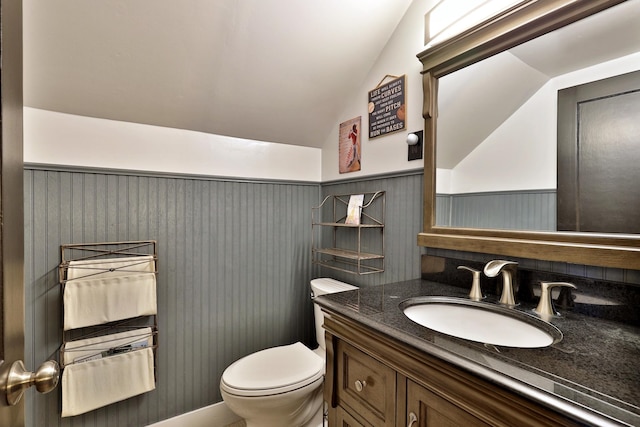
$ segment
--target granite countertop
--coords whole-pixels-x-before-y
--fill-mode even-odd
[[[423,280],[415,280],[405,282],[361,288],[357,290],[319,296],[315,300],[319,305],[348,317],[417,349],[436,356],[484,378],[588,425],[619,425],[640,426],[640,327],[587,316],[583,314],[568,312],[550,321],[565,335],[562,340],[547,348],[525,349],[490,346],[445,335],[412,322],[400,311],[399,304],[405,299],[422,296],[446,296],[468,298],[465,289]],[[524,303],[515,309],[528,312],[535,307]],[[495,298],[488,297],[484,302],[495,302]]]

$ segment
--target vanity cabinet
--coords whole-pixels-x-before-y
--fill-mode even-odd
[[[538,427],[577,426],[581,424],[508,390],[474,375],[471,368],[464,370],[440,359],[396,340],[391,336],[380,333],[355,320],[323,308],[325,315],[327,362],[324,396],[329,405],[329,426],[391,426],[432,427],[467,426],[525,426]]]

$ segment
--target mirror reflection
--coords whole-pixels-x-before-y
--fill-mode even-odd
[[[640,69],[640,32],[636,30],[640,14],[640,2],[628,1],[443,77],[439,79],[438,99],[436,199],[436,226],[551,231],[558,230],[557,211],[558,171],[568,167],[558,160],[557,134],[558,124],[558,91]],[[640,142],[635,135],[636,150],[631,150],[640,153]],[[640,192],[639,186],[621,190]],[[597,230],[603,232],[634,232],[621,230]]]

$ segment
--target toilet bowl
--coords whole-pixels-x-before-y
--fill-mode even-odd
[[[304,426],[315,427],[322,426],[323,386],[325,367],[325,347],[322,312],[314,303],[314,312],[316,335],[319,347],[313,351],[300,342],[292,344],[265,349],[241,358],[225,369],[220,382],[220,390],[224,401],[230,409],[245,420],[247,427],[299,427]],[[311,280],[312,299],[320,295],[355,289],[357,287],[332,279],[320,278]]]

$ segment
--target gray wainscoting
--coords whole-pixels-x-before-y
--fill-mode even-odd
[[[261,182],[87,170],[60,170],[32,165],[25,170],[26,365],[33,368],[48,358],[56,358],[61,339],[61,297],[57,273],[60,244],[153,239],[158,241],[159,260],[158,291],[159,348],[157,355],[157,390],[77,417],[60,419],[60,388],[47,395],[27,393],[27,427],[78,426],[139,427],[221,401],[218,385],[222,371],[233,361],[258,349],[298,341],[314,344],[312,313],[308,285],[311,278],[323,275],[362,286],[420,278],[420,249],[415,239],[422,226],[422,171],[401,174],[328,183],[324,185],[301,183]],[[319,204],[325,194],[345,194],[386,190],[385,273],[355,276],[328,269],[313,268],[311,264],[311,207]]]
[[[490,192],[447,195],[441,194],[437,195],[436,210],[436,223],[440,226],[476,228],[511,229],[523,230],[556,231],[556,190],[527,190],[525,191]]]
[[[27,392],[27,427],[79,426],[140,427],[220,401],[218,382],[224,368],[239,357],[266,347],[298,341],[314,344],[312,313],[308,284],[312,277],[326,276],[363,286],[420,278],[420,257],[425,252],[436,255],[489,259],[491,255],[419,248],[415,240],[422,227],[423,173],[416,171],[389,176],[344,180],[322,184],[270,182],[162,176],[89,170],[60,170],[31,166],[25,170],[25,233],[26,365],[32,369],[48,358],[56,358],[61,339],[61,298],[57,272],[60,244],[70,243],[157,239],[159,252],[158,301],[159,317],[158,382],[155,391],[73,418],[60,419],[60,388],[47,395]],[[328,194],[346,194],[386,190],[385,273],[357,276],[311,265],[311,210]],[[637,284],[637,272],[531,261],[532,267],[547,271],[573,269],[587,277],[604,276],[611,280]]]
[[[310,211],[319,201],[320,188],[318,184],[241,181],[73,170],[47,170],[33,166],[25,170],[25,231],[26,365],[32,369],[48,358],[56,358],[61,339],[61,296],[57,270],[60,259],[59,245],[66,243],[97,242],[154,239],[158,241],[159,262],[158,291],[159,348],[157,355],[157,390],[74,418],[60,419],[60,388],[47,395],[27,393],[27,425],[31,427],[71,426],[138,427],[220,401],[219,379],[225,367],[241,356],[266,347],[300,341],[314,343],[312,312],[308,285],[313,273],[310,258]]]

